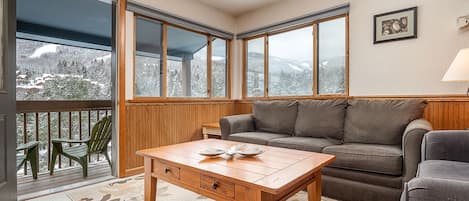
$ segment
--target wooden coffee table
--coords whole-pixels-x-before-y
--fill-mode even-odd
[[[144,157],[144,167],[145,171],[144,182],[145,201],[156,201],[156,189],[157,178],[216,200],[255,201],[270,201],[285,200],[303,189],[308,189],[308,201],[321,201],[321,169],[334,160],[335,156],[331,155],[296,150],[257,145],[266,151],[261,155],[251,158],[236,156],[230,160],[221,157],[215,158],[209,158],[199,155],[198,151],[209,147],[226,149],[241,143],[214,139],[208,139],[138,151],[137,154]]]

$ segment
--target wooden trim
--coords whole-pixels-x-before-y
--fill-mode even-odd
[[[248,45],[247,40],[243,40],[242,43],[242,98],[246,98],[247,96],[247,59],[247,51]]]
[[[314,24],[313,27],[313,77],[312,81],[313,87],[313,96],[317,96],[318,94],[318,66],[319,68],[318,61],[318,24]]]
[[[231,99],[227,98],[187,98],[181,97],[169,98],[149,97],[139,97],[138,99],[128,100],[126,101],[129,103],[168,103],[187,102],[221,102],[228,101]]]
[[[227,59],[226,70],[226,74],[227,72],[226,79],[226,94],[225,94],[228,99],[231,99],[232,97],[232,82],[231,84],[232,78],[232,55],[232,40],[226,40],[227,56],[226,61]]]
[[[350,64],[349,47],[350,47],[349,44],[350,39],[349,34],[349,16],[350,15],[346,14],[345,19],[345,23],[346,29],[345,27],[346,33],[345,31],[346,36],[345,41],[346,41],[345,46],[345,63],[345,78],[344,76],[345,82],[345,95],[347,95],[347,97],[350,93],[350,75],[349,68]]]
[[[118,29],[117,34],[117,45],[118,75],[118,84],[119,82],[118,91],[118,116],[119,126],[118,124],[119,132],[119,141],[118,165],[119,163],[118,170],[119,168],[118,175],[120,177],[124,177],[125,173],[126,155],[126,145],[124,141],[125,137],[125,121],[126,117],[125,98],[126,100],[125,92],[126,84],[125,79],[126,63],[126,10],[127,0],[119,0],[117,4],[118,13],[117,18]]]
[[[208,36],[207,37],[207,97],[210,98],[212,97],[212,41],[213,37],[210,35]],[[226,88],[226,84],[225,82],[225,86]],[[226,64],[225,67],[226,69]]]
[[[162,75],[161,82],[162,88],[160,96],[164,98],[167,97],[167,26],[168,25],[164,24],[162,26],[162,54],[163,54],[161,63],[162,65]]]
[[[139,174],[144,173],[144,166],[139,166],[139,167],[127,169],[125,170],[126,176],[133,176]]]
[[[254,98],[250,98],[235,100],[235,103],[252,103],[256,101],[283,100],[314,100],[337,99],[369,99],[374,100],[378,99],[387,100],[412,99],[424,99],[428,101],[435,102],[469,102],[469,97],[464,95],[456,94],[449,94],[445,95],[387,95],[365,96],[357,96],[335,95],[325,95],[313,97],[309,96],[303,96],[281,97]]]
[[[136,45],[137,40],[136,36],[137,32],[137,28],[136,24],[137,20],[137,16],[134,12],[133,21],[134,19],[133,28],[133,48],[134,52],[132,56],[133,58],[133,68],[132,66],[133,74],[133,96],[132,96],[133,98],[138,97],[136,93],[137,89],[136,78],[136,67],[137,69],[136,62],[136,56],[137,52]]]
[[[269,56],[269,51],[268,47],[269,47],[268,41],[268,37],[266,34],[264,37],[264,97],[268,97],[269,95],[269,86],[268,88],[269,82],[269,59],[268,54]]]

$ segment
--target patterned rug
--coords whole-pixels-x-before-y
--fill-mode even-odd
[[[119,179],[90,186],[77,189],[66,192],[65,193],[68,197],[74,201],[143,201],[143,175],[137,175],[137,176],[121,179]],[[163,181],[158,181],[157,188],[157,197],[158,201],[211,201],[213,200]],[[287,201],[307,201],[307,195],[305,191],[301,191]],[[323,197],[322,201],[335,201],[335,200]]]

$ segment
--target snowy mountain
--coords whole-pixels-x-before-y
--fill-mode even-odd
[[[111,96],[110,88],[111,84],[111,54],[105,51],[89,49],[60,45],[46,43],[21,39],[17,39],[17,69],[16,73],[17,77],[17,100],[91,100],[102,99],[109,100]]]

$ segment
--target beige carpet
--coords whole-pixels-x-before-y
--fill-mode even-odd
[[[143,175],[139,175],[133,177],[115,180],[94,185],[73,190],[65,192],[68,197],[74,201],[143,201]],[[211,199],[162,181],[159,181],[157,185],[157,195],[158,201],[213,201]],[[306,192],[301,191],[287,201],[307,201],[307,196]],[[322,201],[334,201],[334,200],[327,198],[323,198]]]

